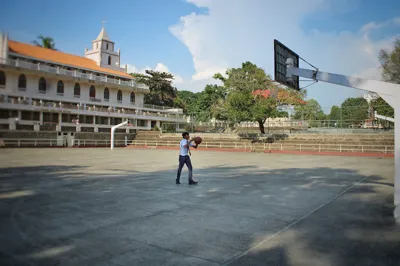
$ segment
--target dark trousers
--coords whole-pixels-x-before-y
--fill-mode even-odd
[[[177,173],[177,180],[180,180],[181,172],[184,165],[186,164],[187,167],[189,172],[188,173],[188,179],[191,180],[192,180],[192,166],[190,156],[186,155],[187,156],[179,156],[179,165]]]

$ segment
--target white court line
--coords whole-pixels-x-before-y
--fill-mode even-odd
[[[355,186],[361,183],[365,180],[371,176],[366,176],[349,187],[335,196],[308,213],[303,216],[277,232],[271,236],[255,245],[249,249],[232,257],[232,258],[222,264],[223,265],[227,265],[244,256],[251,252],[253,250],[264,244],[295,225],[317,211],[336,199],[351,189]]]

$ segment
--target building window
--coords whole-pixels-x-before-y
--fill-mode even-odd
[[[111,65],[111,56],[108,56],[108,65]]]
[[[80,98],[80,87],[79,83],[76,83],[74,87],[74,98]]]
[[[106,88],[104,90],[104,99],[105,101],[109,101],[109,90],[110,89]]]
[[[46,81],[42,76],[39,81],[38,87],[39,93],[46,93]]]
[[[106,50],[108,50],[109,46],[108,42],[107,44],[106,42]]]
[[[130,100],[131,104],[135,104],[135,93],[133,92],[131,92],[130,96]]]
[[[96,96],[96,91],[94,86],[93,85],[90,87],[89,94],[90,99],[91,98],[95,98]]]
[[[57,86],[57,94],[59,95],[63,95],[64,93],[64,85],[63,81],[59,80],[61,81],[58,81]]]
[[[24,90],[26,89],[26,76],[23,74],[22,73],[19,77],[18,82],[18,88]]]
[[[0,71],[0,87],[4,87],[6,84],[6,76],[4,72],[2,71]]]
[[[118,103],[122,103],[122,93],[120,89],[117,94],[117,101]]]

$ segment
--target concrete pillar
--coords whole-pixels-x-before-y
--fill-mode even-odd
[[[43,122],[43,112],[40,112],[39,121],[41,125]]]
[[[151,120],[147,120],[147,128],[150,129],[151,129]]]
[[[108,117],[108,125],[111,125],[111,119],[112,118]]]
[[[396,107],[398,108],[395,108],[395,124],[394,122],[395,130],[395,164],[394,193],[395,193],[394,197],[394,201],[395,207],[394,216],[396,219],[397,224],[400,225],[400,107]]]
[[[62,124],[62,113],[59,113],[58,116],[58,122],[57,131],[60,132],[61,132]]]
[[[9,130],[12,131],[16,130],[16,123],[14,122],[9,122]]]

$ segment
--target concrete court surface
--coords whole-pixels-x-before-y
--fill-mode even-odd
[[[175,184],[178,151],[122,149],[52,149],[0,149],[0,265],[251,265],[400,265],[400,234],[395,225],[392,212],[394,159],[240,153],[192,151],[193,175],[201,182],[196,186],[187,186],[187,169],[182,172],[182,185]]]

